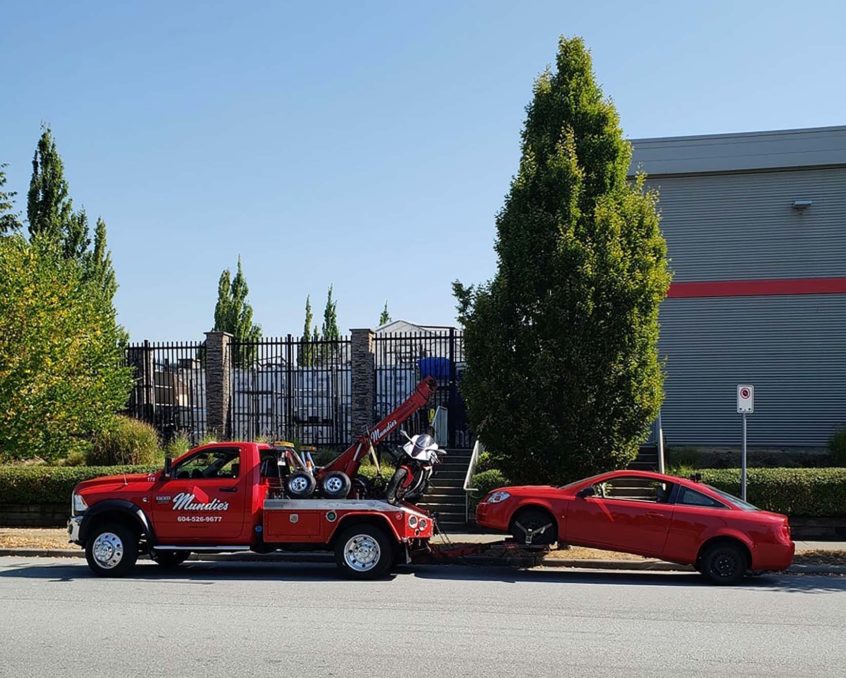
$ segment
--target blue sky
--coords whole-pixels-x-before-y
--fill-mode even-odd
[[[374,326],[386,298],[393,317],[434,325],[455,321],[450,281],[479,282],[493,275],[494,220],[517,165],[519,133],[534,77],[553,59],[559,34],[583,36],[592,52],[598,79],[618,106],[626,134],[632,138],[834,125],[846,123],[845,4],[837,2],[487,2],[387,2],[194,2],[4,2],[0,48],[3,76],[0,97],[0,162],[9,162],[8,178],[23,213],[32,155],[43,120],[54,130],[75,205],[106,219],[119,283],[118,312],[133,339],[198,339],[211,326],[218,274],[242,256],[256,317],[267,336],[301,332],[306,294],[320,316],[328,284],[334,284],[341,328]]]

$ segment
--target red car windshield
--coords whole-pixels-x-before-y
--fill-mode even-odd
[[[559,489],[566,489],[571,488],[589,481],[593,481],[607,474],[603,474],[599,474],[590,477],[577,480],[565,485],[559,486]],[[590,486],[595,483],[590,482]]]

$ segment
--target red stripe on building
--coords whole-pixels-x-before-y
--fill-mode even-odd
[[[726,297],[749,296],[802,295],[811,294],[846,294],[846,277],[822,278],[768,279],[695,282],[680,282],[672,283],[667,297],[676,298]]]

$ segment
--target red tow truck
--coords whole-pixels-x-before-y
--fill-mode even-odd
[[[357,473],[361,464],[377,444],[427,403],[436,383],[428,377],[419,383],[409,398],[377,424],[362,434],[332,462],[321,468],[311,469],[292,446],[247,442],[221,442],[198,447],[173,460],[167,459],[161,472],[103,477],[82,482],[73,490],[71,515],[68,525],[70,541],[83,547],[90,569],[99,576],[117,577],[127,574],[144,552],[162,566],[176,567],[192,553],[203,553],[319,549],[334,550],[337,566],[348,576],[361,579],[383,576],[396,562],[409,562],[412,550],[426,548],[433,533],[433,517],[425,510],[404,501],[387,502],[383,488],[376,488]]]

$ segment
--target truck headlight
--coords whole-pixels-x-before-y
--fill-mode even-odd
[[[75,515],[79,514],[87,510],[88,506],[83,497],[76,493],[72,493],[72,514]]]
[[[504,491],[498,491],[491,494],[488,498],[486,502],[490,504],[499,503],[507,499],[511,496],[508,492]]]

